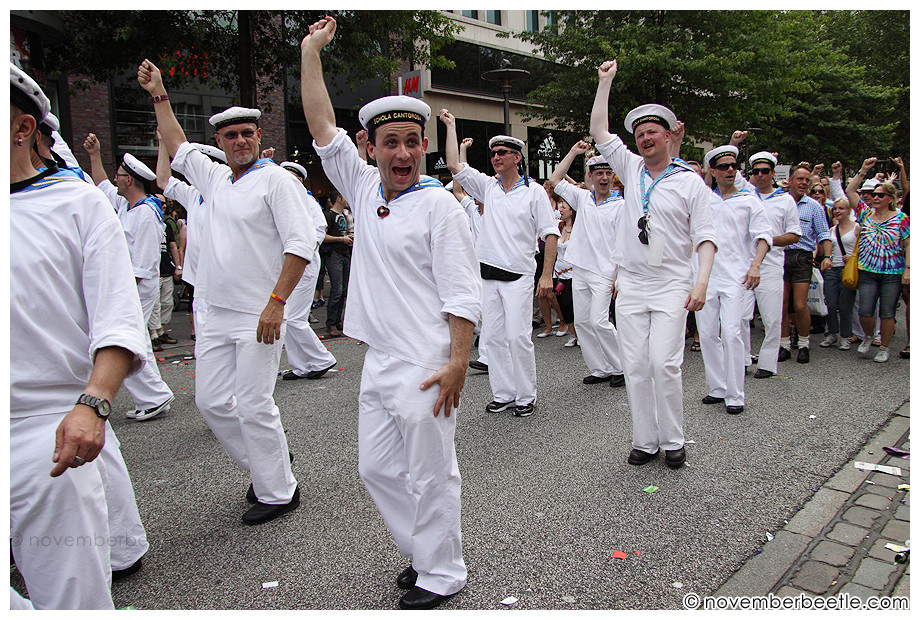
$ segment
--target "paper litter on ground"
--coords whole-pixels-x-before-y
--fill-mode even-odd
[[[562,596],[562,600],[567,603],[575,603],[576,601],[575,596],[566,595]]]
[[[627,554],[625,552],[619,551],[614,551],[613,556],[611,556],[615,559],[625,559],[627,558]]]
[[[507,605],[512,605],[519,601],[516,597],[510,596],[502,600],[500,604]]]
[[[659,488],[659,487],[652,485],[650,485],[646,487],[641,490],[643,491],[650,494],[655,492],[660,489]]]
[[[277,581],[272,581],[270,582],[266,582],[262,583],[262,588],[265,589],[277,587],[280,583]]]
[[[897,553],[903,552],[908,550],[908,547],[892,543],[885,544],[885,548]]]
[[[898,467],[893,467],[876,464],[861,462],[855,462],[855,468],[867,471],[878,471],[898,476],[902,476],[902,470]]]

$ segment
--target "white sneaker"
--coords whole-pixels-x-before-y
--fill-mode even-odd
[[[839,344],[838,346],[839,350],[841,350],[846,351],[851,349],[851,344],[848,339],[842,339]]]
[[[871,346],[871,341],[865,338],[859,346],[857,350],[860,355],[867,358],[869,357],[869,353]]]
[[[125,417],[128,419],[135,419],[137,415],[137,410],[135,409],[131,409],[125,413]]]
[[[832,346],[837,342],[837,334],[830,334],[820,343],[819,347],[826,348]]]
[[[569,348],[577,346],[579,346],[577,337],[573,337],[573,338],[564,344],[564,347]]]
[[[890,356],[888,347],[880,347],[880,348],[874,359],[875,362],[883,363],[888,361]]]
[[[136,410],[134,419],[137,421],[141,421],[149,419],[161,413],[168,412],[171,404],[175,400],[175,396],[171,395],[165,402],[157,406],[144,410]]]

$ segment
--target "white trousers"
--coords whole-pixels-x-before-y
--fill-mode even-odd
[[[148,330],[152,331],[156,331],[165,327],[171,320],[174,303],[173,297],[174,293],[174,285],[173,276],[159,277],[159,283],[158,302],[153,305],[152,311],[147,323]]]
[[[423,393],[418,386],[435,372],[397,359],[370,347],[365,356],[359,399],[359,473],[402,554],[410,560],[418,573],[417,586],[436,594],[449,595],[458,592],[466,584],[467,570],[463,560],[460,528],[461,478],[456,457],[454,441],[458,410],[454,410],[448,419],[442,412],[436,417],[432,413],[440,390],[436,384]]]
[[[654,454],[658,449],[677,450],[684,445],[681,365],[683,361],[683,349],[687,312],[684,306],[691,289],[690,282],[682,283],[665,280],[649,279],[627,271],[621,267],[617,281],[618,294],[615,308],[621,357],[633,424],[633,448]]]
[[[485,343],[488,354],[489,378],[494,400],[501,402],[515,402],[518,406],[536,401],[536,366],[534,348],[532,340],[532,319],[531,310],[534,287],[534,278],[526,274],[514,281],[483,280],[483,295],[482,330],[479,343]]]
[[[105,444],[98,458],[104,485],[110,537],[110,562],[112,570],[122,570],[131,566],[146,553],[149,548],[146,532],[139,515],[132,483],[120,449],[120,443],[110,425],[106,424]]]
[[[309,318],[320,267],[320,254],[315,250],[311,261],[306,267],[300,280],[290,295],[285,306],[287,329],[284,343],[288,362],[296,375],[303,376],[312,371],[324,370],[336,364],[336,360],[317,337],[309,322]]]
[[[599,377],[622,374],[622,369],[616,328],[609,320],[612,280],[582,268],[575,267],[572,282],[573,309],[578,340],[585,363],[592,375]]]
[[[160,405],[174,395],[161,377],[150,339],[146,338],[145,364],[138,373],[125,378],[124,385],[134,401],[136,410],[148,409]],[[141,280],[137,285],[144,321],[148,321],[155,305],[159,299],[159,278],[150,278]]]
[[[272,396],[280,360],[282,342],[278,339],[272,345],[256,342],[257,315],[238,312],[209,305],[203,329],[196,330],[196,403],[204,419],[233,460],[243,469],[250,472],[255,493],[261,503],[284,504],[291,501],[296,485],[290,466],[288,447],[279,412]],[[282,339],[286,328],[282,323]]]
[[[783,287],[782,274],[780,273],[773,277],[762,274],[759,286],[752,290],[745,290],[742,307],[741,332],[744,345],[744,361],[747,366],[751,355],[750,322],[753,318],[755,299],[765,330],[764,337],[759,351],[757,367],[776,374],[778,366],[778,356],[781,333],[782,303]]]
[[[709,283],[706,302],[703,308],[696,312],[697,324],[704,363],[708,395],[719,398],[724,398],[726,405],[737,406],[744,404],[744,345],[741,334],[741,322],[744,285],[712,279]]]
[[[37,609],[114,609],[111,595],[110,536],[101,459],[96,459],[77,468],[68,469],[59,478],[50,478],[56,430],[64,414],[10,419],[10,533],[11,547],[17,567],[24,578],[32,604]]]

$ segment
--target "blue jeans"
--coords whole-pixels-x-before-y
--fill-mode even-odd
[[[860,301],[859,314],[863,317],[873,317],[876,304],[879,303],[879,316],[883,319],[895,319],[895,313],[901,290],[902,274],[886,274],[871,272],[859,269],[859,283]]]
[[[828,310],[827,321],[827,329],[829,334],[839,334],[843,338],[849,338],[852,334],[852,314],[857,291],[846,288],[841,282],[843,267],[833,267],[824,273],[824,294]]]
[[[342,320],[350,268],[351,256],[332,251],[325,262],[330,282],[330,293],[327,302],[327,318],[326,323],[327,327],[337,326]]]

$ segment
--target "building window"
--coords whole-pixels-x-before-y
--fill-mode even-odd
[[[441,88],[446,90],[498,96],[502,94],[498,83],[482,79],[482,74],[487,71],[500,68],[502,59],[508,59],[514,67],[530,71],[530,76],[513,82],[510,97],[515,100],[524,101],[527,93],[554,77],[560,66],[535,58],[461,41],[456,41],[445,45],[440,52],[456,64],[452,70],[431,66],[431,84],[433,88]]]
[[[537,32],[540,30],[539,25],[539,11],[535,10],[525,11],[526,17],[526,24],[525,29],[529,32]]]
[[[473,19],[479,19],[479,10],[464,10],[460,12],[462,16]]]
[[[485,21],[489,23],[497,25],[501,25],[501,11],[485,11]]]

